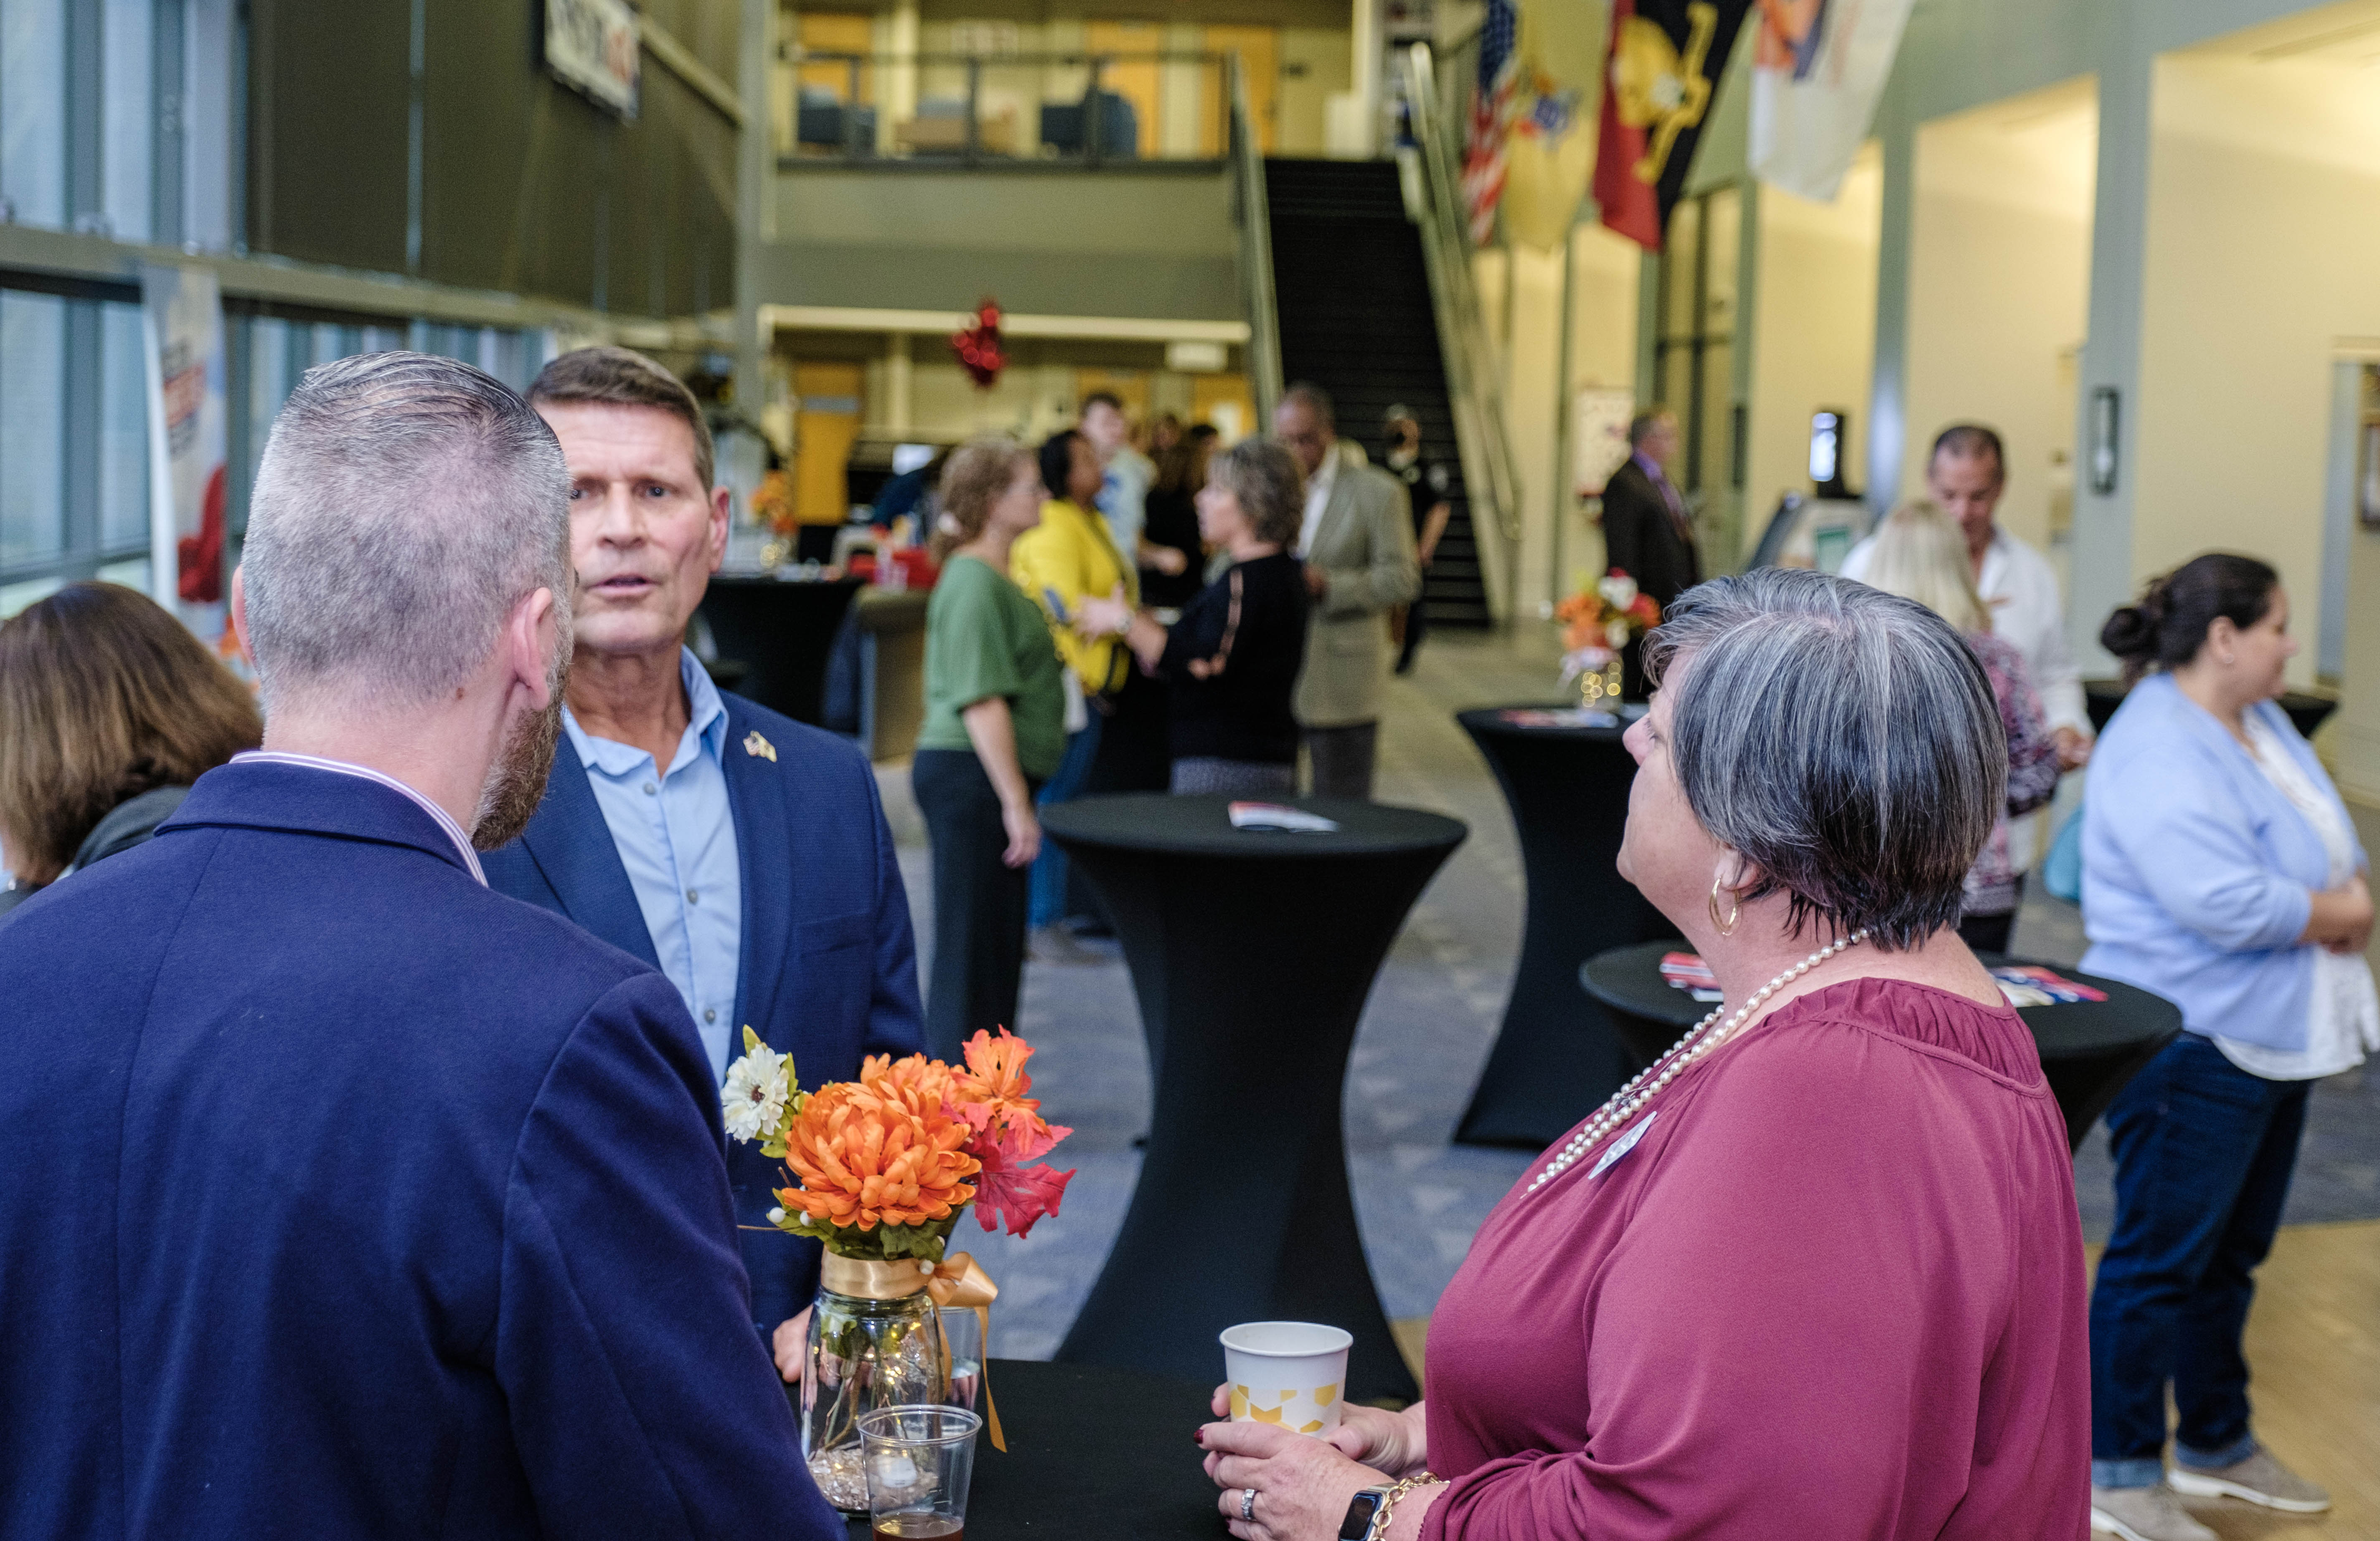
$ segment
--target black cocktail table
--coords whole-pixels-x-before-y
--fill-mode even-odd
[[[2122,1086],[2181,1030],[2181,1013],[2173,1003],[2144,989],[2058,965],[2039,965],[2069,980],[2105,991],[2107,1001],[2064,1003],[2018,1009],[2035,1040],[2045,1074],[2068,1126],[2070,1147],[2076,1149]],[[1660,957],[1678,944],[1658,942],[1602,953],[1580,969],[1580,982],[1585,991],[1609,1007],[1639,1064],[1656,1058],[1712,1008],[1666,983],[1659,972]],[[1985,966],[2029,965],[2031,961],[1979,953]]]
[[[759,704],[815,726],[823,721],[826,672],[843,618],[863,584],[852,579],[788,581],[764,576],[712,576],[700,608],[721,658],[743,664],[747,671],[738,691]]]
[[[1216,1375],[1221,1329],[1249,1320],[1294,1319],[1336,1324],[1354,1333],[1347,1393],[1357,1401],[1417,1394],[1390,1334],[1361,1248],[1347,1178],[1341,1112],[1349,1048],[1374,977],[1415,900],[1467,831],[1460,821],[1416,810],[1336,799],[1296,799],[1295,806],[1340,821],[1339,833],[1305,834],[1233,831],[1225,797],[1136,794],[1083,798],[1044,809],[1043,827],[1090,880],[1114,922],[1135,984],[1154,1073],[1153,1115],[1145,1159],[1131,1207],[1099,1280],[1057,1355],[1062,1361],[1123,1365],[1195,1379]]]
[[[965,1529],[970,1541],[1027,1541],[1054,1535],[1147,1537],[1159,1541],[1214,1541],[1223,1534],[1218,1490],[1205,1475],[1193,1431],[1213,1418],[1208,1403],[1213,1386],[1222,1378],[1221,1350],[1215,1348],[1210,1376],[1199,1382],[1108,1366],[993,1360],[988,1378],[1008,1446],[1004,1453],[992,1450],[988,1435],[978,1436]],[[856,1519],[848,1532],[856,1539],[870,1535],[866,1519]]]
[[[1501,786],[1516,826],[1526,881],[1526,920],[1513,984],[1498,1038],[1454,1136],[1461,1143],[1544,1148],[1601,1103],[1634,1070],[1602,1005],[1575,988],[1580,963],[1609,948],[1677,934],[1674,928],[1619,874],[1616,866],[1635,766],[1621,742],[1622,727],[1529,727],[1510,721],[1510,708],[1461,711],[1456,720],[1478,746]]]
[[[2338,705],[2337,698],[2295,690],[2284,692],[2277,701],[2302,736],[2310,737]],[[2103,732],[2131,689],[2121,679],[2099,678],[2082,681],[2086,699],[2086,710],[2096,732]]]

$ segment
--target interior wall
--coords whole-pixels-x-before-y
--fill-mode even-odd
[[[1567,413],[1577,391],[1587,388],[1632,388],[1636,370],[1640,276],[1644,269],[1640,248],[1597,223],[1583,223],[1572,232],[1572,284],[1570,385],[1560,408]],[[1602,533],[1572,483],[1577,448],[1566,440],[1561,465],[1552,468],[1560,519],[1553,579],[1562,591],[1574,591],[1584,580],[1607,571]]]
[[[1928,124],[1917,133],[1911,238],[1904,440],[1898,495],[1922,495],[1930,441],[1942,427],[1960,420],[1986,423],[2002,434],[2010,477],[1998,519],[2012,534],[2056,556],[2070,528],[2075,419],[2074,369],[2085,334],[2097,131],[2096,86],[2086,79]]]
[[[1762,185],[1757,193],[1758,260],[1752,317],[1743,526],[1746,539],[1755,540],[1785,491],[1809,492],[1808,455],[1811,416],[1819,408],[1842,408],[1850,413],[1851,428],[1840,462],[1852,470],[1866,465],[1867,413],[1873,369],[1882,184],[1882,161],[1872,145],[1864,150],[1832,204],[1817,204]]]
[[[2343,338],[2380,336],[2380,285],[2371,257],[2380,247],[2380,101],[2371,93],[2368,72],[2343,62],[2178,54],[2155,65],[2138,402],[2123,404],[2135,421],[2132,581],[2210,549],[2243,550],[2278,567],[2292,601],[2292,629],[2309,644],[2289,667],[2292,683],[2313,683],[2321,625],[2323,517],[2334,355]],[[2370,710],[2380,680],[2352,661],[2380,643],[2350,645],[2350,675],[2365,686],[2345,728],[2358,745],[2363,785],[2380,791],[2380,713]],[[2380,625],[2380,583],[2352,590],[2365,597],[2363,632]]]

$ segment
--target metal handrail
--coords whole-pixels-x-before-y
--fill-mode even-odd
[[[1422,176],[1417,214],[1467,484],[1485,488],[1494,527],[1505,544],[1506,570],[1500,575],[1483,562],[1483,575],[1501,577],[1507,609],[1518,591],[1518,566],[1522,541],[1521,481],[1501,397],[1503,362],[1485,318],[1472,270],[1465,206],[1455,160],[1456,146],[1446,123],[1430,47],[1415,42],[1399,57]],[[1471,475],[1475,467],[1486,470],[1485,478]]]
[[[1231,149],[1234,169],[1235,213],[1240,232],[1240,269],[1249,336],[1245,350],[1245,366],[1260,426],[1269,422],[1284,387],[1279,334],[1267,187],[1262,151],[1256,133],[1244,69],[1236,54],[1230,62]]]

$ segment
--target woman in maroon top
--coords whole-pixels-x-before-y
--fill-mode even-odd
[[[1815,573],[1766,570],[1701,585],[1678,600],[1646,653],[1660,693],[1627,738],[1638,761],[1620,867],[1708,961],[1727,998],[1714,1016],[1531,1168],[1484,1224],[1430,1324],[1426,1401],[1397,1414],[1355,1407],[1326,1442],[1251,1423],[1209,1425],[1199,1433],[1232,1533],[1266,1541],[1324,1541],[1343,1532],[1409,1541],[1619,1541],[1686,1536],[1767,1541],[2084,1537],[2088,1526],[2090,1416],[2082,1252],[2064,1129],[2026,1029],[1956,934],[1963,880],[2006,795],[2003,734],[1989,683],[1949,625],[1912,602]]]

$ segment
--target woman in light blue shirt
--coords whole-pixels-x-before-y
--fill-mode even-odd
[[[2100,638],[2138,683],[2098,742],[2083,819],[2085,969],[2141,986],[2180,1003],[2187,1030],[2120,1093],[2107,1116],[2117,1169],[2117,1217],[2092,1298],[2095,1525],[2137,1541],[2214,1541],[2171,1495],[2228,1496],[2297,1513],[2327,1508],[2324,1490],[2285,1468],[2252,1434],[2241,1341],[2254,1279],[2279,1223],[2313,1080],[2351,1067],[2380,1044],[2380,1001],[2362,955],[2374,916],[2352,822],[2312,749],[2273,702],[2297,645],[2288,635],[2289,602],[2271,566],[2249,558],[2209,553],[2151,584],[2139,603],[2114,612]],[[2180,1415],[2170,1474],[2163,1465],[2168,1380]]]

